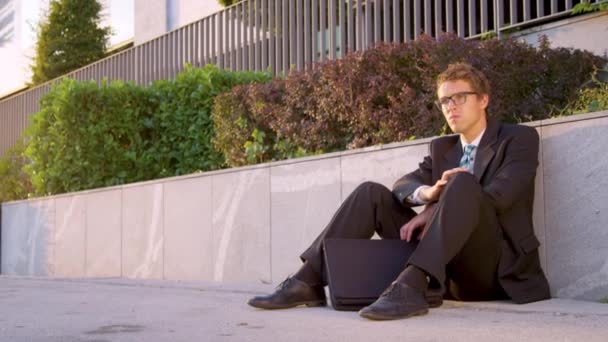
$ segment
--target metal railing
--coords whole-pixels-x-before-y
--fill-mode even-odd
[[[12,147],[29,123],[30,116],[39,110],[39,99],[48,92],[52,84],[65,77],[81,80],[94,80],[99,83],[102,79],[131,81],[143,85],[159,79],[171,79],[182,70],[186,63],[199,67],[212,62],[222,68],[233,70],[267,70],[275,75],[284,74],[293,69],[302,70],[311,67],[314,63],[337,58],[349,52],[364,50],[379,42],[403,43],[416,39],[423,33],[434,36],[442,32],[454,32],[464,38],[475,38],[491,30],[499,34],[503,31],[552,19],[569,14],[573,6],[582,1],[568,0],[332,0],[247,0],[149,41],[79,69],[59,78],[0,101],[0,154]]]

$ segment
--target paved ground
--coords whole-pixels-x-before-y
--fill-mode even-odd
[[[431,310],[429,315],[399,321],[375,322],[360,318],[355,312],[338,312],[329,308],[301,308],[279,311],[261,311],[249,307],[244,303],[252,295],[273,290],[269,285],[249,285],[106,279],[59,280],[6,277],[0,276],[0,341],[250,341],[491,341],[608,341],[608,304],[555,299],[521,306],[503,302],[463,303],[447,302],[440,308]]]

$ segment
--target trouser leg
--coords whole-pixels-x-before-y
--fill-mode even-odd
[[[428,231],[410,258],[409,263],[422,269],[431,276],[431,286],[442,287],[448,279],[450,293],[455,299],[472,300],[494,299],[501,293],[497,280],[497,269],[500,252],[501,235],[495,211],[484,198],[482,188],[473,175],[466,173],[458,173],[450,179],[444,190],[428,223]]]
[[[301,259],[307,263],[321,278],[323,285],[327,285],[323,259],[323,246],[325,239],[331,238],[370,239],[376,231],[380,237],[387,239],[399,239],[399,231],[401,227],[416,215],[415,211],[400,204],[398,200],[389,189],[379,183],[365,182],[357,187],[344,201],[326,227],[305,252],[301,255]]]

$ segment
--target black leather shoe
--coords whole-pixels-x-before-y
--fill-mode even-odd
[[[441,290],[437,289],[429,289],[425,292],[425,296],[427,303],[428,303],[430,308],[435,308],[440,307],[443,303],[443,297],[441,293]]]
[[[406,284],[402,284],[394,281],[381,295],[375,302],[359,311],[360,316],[374,320],[388,320],[404,318],[419,315],[423,315],[427,313],[429,308],[424,292],[415,289]]]
[[[249,305],[257,308],[266,309],[282,309],[295,307],[301,305],[305,305],[309,307],[320,306],[325,306],[327,302],[323,286],[311,286],[304,282],[292,277],[289,277],[279,285],[273,294],[262,296],[256,296],[248,301]]]

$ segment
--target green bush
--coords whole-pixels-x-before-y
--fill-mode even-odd
[[[608,83],[601,83],[592,88],[587,88],[580,90],[578,98],[563,111],[562,115],[567,115],[580,114],[608,110]]]
[[[24,168],[28,161],[24,154],[24,145],[22,141],[18,141],[14,147],[5,153],[5,154],[0,160],[0,202],[4,202],[18,200],[27,198],[33,191],[33,187],[29,175],[25,172]]]
[[[122,184],[221,168],[225,165],[223,154],[215,150],[213,143],[214,132],[211,112],[214,97],[231,89],[236,85],[270,80],[270,76],[265,73],[223,71],[214,66],[209,65],[202,69],[188,67],[172,81],[159,81],[146,88],[123,82],[104,82],[99,86],[93,82],[79,82],[68,79],[62,81],[41,99],[41,111],[36,114],[28,133],[30,144],[26,152],[32,163],[26,167],[39,196]]]
[[[214,126],[211,116],[214,98],[221,93],[230,91],[234,86],[255,82],[264,82],[270,80],[271,76],[266,73],[252,72],[234,72],[222,70],[211,64],[202,69],[188,67],[172,81],[160,81],[153,84],[151,88],[155,93],[159,103],[158,109],[146,126],[152,132],[151,136],[147,139],[144,157],[153,170],[156,178],[186,174],[198,171],[205,171],[218,169],[225,166],[224,155],[213,146]]]
[[[158,104],[150,90],[132,84],[117,81],[110,83],[104,81],[100,87],[94,81],[80,82],[70,79],[65,79],[41,99],[41,110],[35,116],[28,132],[30,143],[25,153],[32,161],[26,168],[31,177],[38,195],[46,195],[121,184],[150,178],[151,174],[145,162],[141,157],[144,141],[150,133],[145,130],[143,125],[152,116]]]

